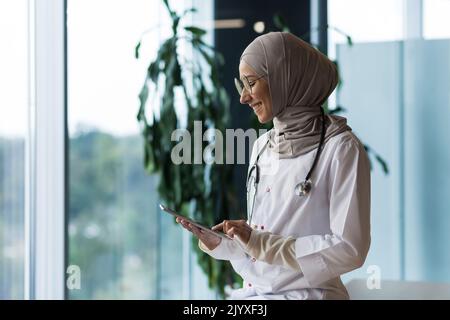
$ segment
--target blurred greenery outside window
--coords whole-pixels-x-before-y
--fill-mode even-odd
[[[192,251],[189,235],[174,224],[169,215],[163,215],[157,207],[158,201],[155,178],[145,173],[143,163],[143,143],[136,118],[139,103],[138,94],[145,75],[146,65],[156,54],[161,41],[170,33],[170,20],[160,0],[69,0],[67,25],[68,45],[68,115],[69,137],[69,174],[68,265],[77,265],[81,272],[81,289],[66,290],[69,299],[178,299],[215,298],[214,294],[207,288],[206,278],[199,269]],[[141,36],[145,39],[141,52],[144,58],[134,59],[134,46]],[[212,1],[199,7],[201,16],[212,14]],[[180,1],[173,4],[180,10],[196,5],[191,1]],[[213,20],[210,15],[206,20]]]
[[[26,191],[30,186],[25,169],[27,134],[28,106],[29,101],[28,74],[29,69],[28,16],[28,0],[1,0],[0,5],[0,37],[2,44],[2,49],[0,53],[0,101],[0,299],[22,299],[26,296],[24,288],[25,282],[25,205]]]

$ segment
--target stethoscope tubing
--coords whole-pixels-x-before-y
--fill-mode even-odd
[[[304,181],[299,183],[295,186],[294,191],[297,195],[301,196],[305,196],[310,193],[312,187],[312,183],[310,179],[311,176],[320,156],[325,138],[325,116],[323,108],[320,108],[321,112],[322,124],[320,140],[318,148],[312,165]],[[253,181],[253,192],[254,192],[251,206],[250,211],[250,215],[249,224],[252,221],[253,211],[255,199],[260,178],[260,171],[258,163],[259,159],[261,155],[265,150],[270,140],[269,136],[265,144],[258,153],[255,162],[250,169],[247,176],[247,181],[246,185],[247,189],[247,194],[249,191],[250,179],[255,171],[255,175]]]

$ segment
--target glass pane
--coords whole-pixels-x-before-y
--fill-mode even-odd
[[[423,34],[424,38],[428,39],[443,38],[450,38],[450,1],[446,0],[423,0]]]
[[[366,42],[399,40],[403,38],[403,0],[348,0],[344,1],[340,0],[328,0],[328,22],[330,26],[338,29],[351,36],[354,42]],[[347,38],[334,30],[329,30],[328,42],[329,41],[328,47],[329,55],[334,58],[337,43],[345,43]]]
[[[450,155],[449,143],[450,107],[449,87],[450,83],[450,40],[411,40],[397,42],[357,44],[351,48],[343,45],[338,47],[338,56],[341,68],[341,75],[346,82],[339,95],[339,101],[348,111],[345,115],[351,119],[350,125],[359,136],[388,162],[390,169],[389,175],[384,175],[378,167],[372,172],[372,245],[366,264],[380,266],[382,279],[401,279],[410,281],[449,282],[450,253],[448,249],[450,217],[448,213],[450,186],[450,174],[448,170]],[[358,277],[367,278],[364,268],[356,272],[342,278]],[[374,161],[374,167],[379,165]]]
[[[69,202],[69,265],[79,266],[81,274],[81,288],[68,290],[68,297],[72,299],[152,299],[157,297],[157,250],[158,246],[156,193],[153,178],[146,174],[143,167],[142,141],[137,122],[138,95],[145,73],[145,59],[138,60],[134,59],[134,48],[143,31],[158,23],[157,8],[158,1],[140,0],[94,0],[70,0],[68,4],[68,104],[69,146],[69,179],[70,183]]]
[[[403,98],[405,102],[404,138],[405,162],[404,166],[405,174],[405,277],[409,280],[423,280],[433,282],[450,282],[450,251],[448,247],[450,240],[450,235],[448,231],[450,224],[450,216],[447,211],[450,206],[450,173],[448,169],[450,161],[450,97],[449,93],[450,83],[450,40],[433,40],[411,41],[405,43]]]
[[[25,146],[27,134],[28,92],[28,0],[2,0],[0,4],[0,39],[2,46],[0,53],[0,111],[0,299],[24,299],[24,235],[25,195]]]
[[[403,22],[404,0],[366,0],[362,1],[358,0],[348,0],[344,1],[336,0],[328,0],[328,23],[331,28],[328,31],[328,56],[332,59],[336,59],[336,45],[347,43],[347,37],[343,34],[349,35],[354,43],[364,42],[394,41],[403,39]],[[332,109],[336,107],[336,90],[329,98],[329,105]],[[346,83],[344,78],[342,83]]]
[[[404,0],[363,1],[353,0],[348,1],[328,0],[329,25],[336,28],[328,31],[328,55],[333,59],[337,59],[343,85],[334,93],[329,101],[332,109],[338,104],[347,110],[342,115],[349,119],[349,124],[361,140],[385,159],[390,167],[390,175],[385,175],[372,155],[371,157],[373,168],[371,175],[371,214],[372,242],[364,267],[342,276],[344,282],[357,278],[367,279],[367,267],[373,265],[380,268],[383,279],[399,279],[401,275],[401,256],[399,202],[400,196],[398,185],[401,178],[399,174],[400,162],[398,154],[399,146],[398,115],[398,102],[400,98],[399,80],[401,76],[399,56],[399,42],[404,36]],[[351,47],[347,45],[347,38],[341,34],[337,30],[350,36],[355,44]],[[377,126],[371,126],[366,119],[373,119]]]
[[[122,299],[185,299],[193,295],[205,298],[208,291],[202,284],[206,283],[206,276],[196,278],[197,283],[193,283],[192,272],[198,270],[190,265],[197,260],[191,254],[190,240],[168,215],[163,215],[158,208],[157,182],[155,177],[146,175],[143,165],[143,142],[136,117],[139,105],[138,95],[144,79],[149,62],[155,57],[160,43],[170,34],[170,20],[160,0],[68,0],[68,115],[69,137],[69,218],[68,222],[69,252],[68,264],[79,266],[81,273],[81,288],[68,290],[68,297],[72,299],[101,299],[105,298]],[[140,60],[134,59],[134,48],[145,30],[151,30],[143,36]],[[186,3],[172,1],[178,11],[190,5],[190,0]]]
[[[399,121],[399,102],[402,98],[400,89],[402,76],[400,62],[401,42],[396,42],[356,44],[352,48],[342,44],[337,47],[337,53],[341,75],[345,83],[338,95],[338,102],[348,110],[342,115],[349,119],[349,124],[361,140],[368,145],[385,159],[389,165],[390,171],[389,175],[385,175],[375,160],[371,157],[373,168],[371,175],[371,231],[372,239],[370,251],[363,268],[345,275],[341,278],[346,281],[355,277],[367,279],[367,266],[374,265],[380,267],[382,279],[400,279],[401,275],[400,219],[401,193],[399,186],[401,182],[401,171],[402,165],[400,157],[401,143],[401,136]],[[378,63],[366,63],[374,60]]]

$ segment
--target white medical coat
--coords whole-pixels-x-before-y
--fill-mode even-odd
[[[216,259],[229,260],[235,270],[245,281],[242,289],[233,290],[231,299],[348,299],[348,295],[339,275],[363,266],[370,244],[370,166],[367,154],[362,144],[350,130],[333,137],[325,144],[311,178],[313,186],[309,195],[302,197],[295,194],[294,187],[305,178],[314,160],[316,150],[292,159],[280,159],[277,165],[274,159],[275,155],[268,147],[262,152],[258,163],[261,169],[261,175],[255,198],[251,225],[254,229],[288,237],[295,237],[295,254],[302,271],[296,271],[283,266],[269,264],[262,261],[258,261],[246,254],[238,240],[222,240],[219,246],[212,250],[202,249]],[[258,138],[252,150],[251,165],[255,161],[256,155],[267,139],[267,133]],[[249,193],[247,199],[249,205],[254,197]]]

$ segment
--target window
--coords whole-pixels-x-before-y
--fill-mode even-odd
[[[448,194],[450,189],[445,160],[449,158],[448,144],[449,94],[449,62],[450,40],[437,38],[446,38],[450,37],[448,18],[450,11],[450,2],[445,0],[345,1],[329,0],[329,24],[349,34],[357,44],[351,47],[345,45],[345,38],[330,31],[329,42],[331,55],[338,59],[343,85],[338,92],[338,101],[346,110],[345,116],[349,119],[350,125],[359,137],[388,162],[390,169],[389,175],[384,175],[375,162],[372,174],[372,245],[365,265],[379,266],[382,279],[425,281],[448,281],[448,266],[450,259],[444,244],[448,243],[448,233],[442,226],[448,225]],[[367,277],[365,268],[344,276],[344,280],[353,277]]]
[[[29,53],[28,42],[28,0],[5,0],[0,2],[0,38],[2,42],[2,49],[0,53],[0,111],[0,263],[0,299],[22,299],[25,295],[25,232],[26,191],[29,186],[25,172],[26,164],[26,151],[28,131],[28,106],[29,100],[28,79]]]
[[[139,105],[138,96],[149,61],[155,56],[160,42],[170,31],[169,18],[161,1],[147,0],[69,0],[67,9],[68,65],[69,182],[68,249],[68,265],[79,266],[81,274],[81,288],[66,291],[69,299],[180,299],[196,297],[205,298],[208,293],[205,276],[193,285],[197,269],[196,260],[191,253],[191,240],[173,222],[168,215],[164,215],[159,211],[155,177],[147,175],[143,167],[143,144],[136,118]],[[134,59],[134,49],[144,30],[151,30],[144,35],[141,50],[142,59]],[[177,3],[177,7],[192,7],[191,1]],[[203,4],[202,11],[209,6]]]
[[[339,0],[328,0],[328,24],[351,36],[354,42],[393,41],[403,39],[403,0],[380,0],[376,1],[372,0],[359,1],[357,0],[347,0],[343,2]],[[328,52],[330,57],[335,58],[336,54],[335,49],[337,43],[345,43],[347,38],[334,30],[329,30],[328,45]]]
[[[445,38],[450,38],[450,24],[449,20],[450,12],[450,1],[446,0],[423,0],[423,34],[424,38],[428,39]]]

